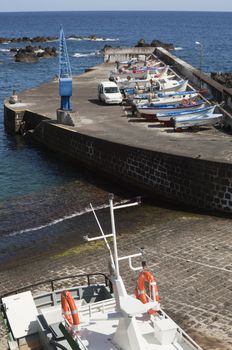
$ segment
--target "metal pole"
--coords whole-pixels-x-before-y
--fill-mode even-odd
[[[200,88],[202,88],[202,44],[200,44]]]
[[[196,41],[195,44],[199,46],[200,46],[200,65],[199,69],[200,73],[200,89],[202,86],[202,68],[203,52],[203,46],[200,42]]]
[[[118,254],[117,247],[116,232],[115,225],[114,212],[113,201],[114,195],[110,193],[109,198],[110,210],[111,222],[113,238],[114,251],[115,269],[116,273],[116,277],[118,280],[120,275],[119,272]]]

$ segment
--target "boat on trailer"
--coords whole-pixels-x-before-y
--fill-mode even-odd
[[[152,102],[148,104],[136,105],[137,110],[140,114],[147,115],[155,115],[158,113],[180,112],[185,111],[189,111],[193,110],[197,108],[201,108],[205,107],[205,103],[203,100],[195,101],[191,101],[188,99],[183,99],[182,101],[177,103],[162,104],[153,104],[153,102]]]
[[[162,122],[166,122],[171,120],[175,120],[176,118],[183,117],[187,120],[188,119],[206,115],[206,114],[210,115],[213,114],[216,107],[215,105],[213,106],[209,106],[200,108],[198,107],[195,108],[190,110],[185,110],[177,112],[158,113],[157,114],[156,116],[159,121]]]
[[[182,93],[186,92],[186,89],[188,84],[188,80],[179,80],[163,78],[161,79],[157,79],[151,87],[150,81],[148,86],[146,85],[142,86],[138,88],[125,86],[122,89],[125,96],[129,96],[136,95],[132,98],[139,99],[149,99],[151,95],[154,96],[161,94],[173,94],[177,92],[181,92]]]
[[[223,114],[220,114],[207,113],[202,115],[191,117],[180,116],[174,119],[174,129],[187,129],[191,127],[205,126],[210,125],[214,125],[221,122]]]
[[[162,309],[160,305],[157,285],[153,274],[148,269],[142,252],[127,256],[119,256],[117,245],[117,240],[114,215],[115,210],[131,207],[140,204],[139,198],[136,202],[115,205],[112,193],[109,198],[109,203],[112,233],[108,234],[104,233],[93,207],[91,207],[101,233],[100,236],[90,238],[86,236],[84,237],[87,242],[99,240],[104,240],[110,256],[110,278],[102,274],[90,274],[85,276],[87,281],[84,285],[71,287],[67,289],[55,289],[55,283],[61,282],[61,278],[51,282],[52,291],[34,297],[30,290],[24,291],[18,291],[7,296],[1,297],[1,308],[4,318],[9,329],[10,337],[9,343],[10,349],[23,349],[24,344],[32,344],[30,348],[36,350],[42,349],[87,350],[202,350]],[[128,295],[120,272],[119,263],[124,260],[128,260],[130,269],[138,272],[138,277],[135,295]],[[135,258],[142,260],[142,266],[134,267],[131,261]],[[113,252],[108,242],[109,237],[113,242]],[[103,283],[97,282],[100,277],[104,279]],[[144,288],[148,282],[148,289]]]
[[[158,97],[159,94],[152,94],[149,96],[145,96],[148,98],[139,98],[139,95],[137,95],[133,98],[128,100],[130,104],[135,106],[142,105],[151,104],[154,106],[162,104],[169,104],[176,103],[189,104],[190,102],[197,101],[199,96],[198,93],[188,93],[183,92],[179,93],[175,93],[165,96]]]

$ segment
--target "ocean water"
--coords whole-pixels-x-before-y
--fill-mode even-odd
[[[100,179],[94,174],[89,171],[73,165],[60,159],[55,154],[28,143],[20,136],[10,135],[4,130],[3,119],[3,102],[5,97],[10,95],[13,89],[20,91],[27,89],[51,79],[58,71],[58,58],[42,59],[36,64],[23,64],[15,63],[12,55],[9,50],[13,47],[24,47],[25,43],[16,44],[6,43],[0,45],[0,220],[1,248],[9,257],[9,247],[14,242],[20,242],[26,246],[25,242],[30,236],[31,242],[39,241],[41,237],[52,235],[59,236],[58,232],[73,231],[73,220],[81,215],[90,201],[94,202],[97,207],[107,202],[107,192],[114,192],[119,200],[138,194],[126,190],[108,181]],[[58,36],[60,24],[62,24],[66,35],[77,35],[88,36],[94,34],[101,39],[97,41],[81,40],[68,40],[67,43],[73,75],[80,74],[88,67],[101,63],[103,59],[100,52],[105,44],[115,46],[128,46],[135,45],[140,38],[144,38],[148,43],[155,39],[173,43],[176,48],[175,54],[197,67],[199,63],[200,53],[194,42],[199,40],[203,46],[203,68],[206,72],[217,71],[231,71],[231,57],[232,13],[198,12],[50,12],[46,13],[0,13],[0,37],[43,36]],[[53,46],[58,47],[58,41],[48,43],[42,43],[41,46]],[[153,209],[159,212],[159,208],[144,207],[153,216]]]

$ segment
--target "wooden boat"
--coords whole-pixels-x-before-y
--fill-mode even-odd
[[[132,203],[114,205],[112,194],[109,199],[112,233],[105,235],[93,208],[93,212],[101,232],[101,236],[90,238],[85,236],[87,242],[103,239],[109,252],[110,262],[110,284],[107,276],[101,275],[105,280],[104,284],[90,282],[92,277],[97,278],[100,274],[87,274],[87,283],[82,286],[65,289],[54,290],[54,281],[52,291],[33,297],[31,291],[15,293],[1,298],[2,311],[6,322],[9,327],[10,333],[9,343],[10,349],[19,350],[25,349],[25,344],[33,343],[35,349],[53,350],[51,349],[75,350],[178,350],[202,350],[160,307],[157,285],[152,273],[147,268],[142,253],[118,257],[117,240],[115,226],[114,211],[123,208],[138,205],[139,201]],[[128,295],[123,280],[120,274],[119,263],[123,260],[128,260],[130,268],[139,273],[136,288],[136,296]],[[134,267],[131,260],[135,257],[142,257],[142,267]],[[114,248],[112,252],[107,239],[112,238]],[[144,287],[147,281],[149,290]]]
[[[151,82],[155,83],[162,78],[168,80],[172,79],[176,76],[172,75],[168,75],[168,67],[164,68],[158,72],[154,72],[144,71],[141,72],[136,74],[132,72],[132,73],[120,75],[115,74],[115,75],[110,74],[110,80],[111,80],[115,81],[120,88],[130,87],[134,87],[141,88],[145,86],[150,86]],[[126,75],[127,77],[124,76]]]
[[[215,110],[216,106],[211,106],[207,107],[199,108],[194,108],[191,110],[185,110],[177,112],[158,113],[157,112],[156,118],[157,116],[158,121],[163,122],[168,122],[168,121],[176,119],[177,117],[194,118],[198,116],[202,116],[208,114],[213,114],[214,110]]]
[[[191,127],[200,126],[210,125],[214,125],[222,121],[222,114],[219,114],[207,113],[201,115],[189,117],[183,116],[176,117],[174,121],[174,129],[186,129]]]
[[[187,86],[188,84],[188,80],[176,80],[171,77],[171,79],[167,77],[159,78],[155,80],[152,84],[148,80],[144,81],[142,80],[138,81],[135,80],[130,83],[125,82],[121,84],[117,83],[121,90],[128,92],[128,88],[132,88],[134,89],[130,92],[136,93],[138,89],[142,94],[146,94],[146,98],[148,98],[148,93],[156,93],[161,92],[159,93],[172,92],[181,92],[186,91]]]
[[[185,94],[185,92],[178,94],[174,94],[169,97],[168,95],[163,97],[152,97],[158,95],[156,94],[152,94],[146,99],[137,99],[139,98],[131,99],[129,97],[129,102],[131,105],[138,106],[147,105],[151,104],[154,106],[162,104],[168,104],[179,103],[188,104],[194,101],[198,101],[198,93]]]
[[[140,104],[136,105],[137,110],[140,114],[149,115],[155,115],[158,113],[178,112],[187,111],[190,113],[189,111],[193,110],[197,108],[201,108],[205,107],[205,103],[203,100],[195,101],[185,99],[181,102],[166,104],[153,104],[153,101],[149,104]]]
[[[135,66],[128,68],[124,66],[115,69],[114,70],[110,72],[110,76],[123,76],[127,75],[135,77],[137,77],[141,75],[143,76],[148,73],[155,74],[162,74],[162,72],[167,72],[169,68],[169,66],[165,66],[159,67],[161,66],[151,67],[137,67]]]

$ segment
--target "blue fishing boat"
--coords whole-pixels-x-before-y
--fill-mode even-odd
[[[155,115],[158,113],[181,112],[186,111],[187,113],[191,113],[188,111],[192,110],[196,110],[196,108],[204,108],[205,106],[205,100],[193,101],[187,99],[183,99],[183,101],[177,103],[163,104],[157,104],[153,103],[147,104],[140,104],[136,106],[137,110],[140,114],[149,115]]]
[[[178,117],[194,118],[196,116],[203,116],[207,114],[213,114],[216,107],[217,106],[212,106],[199,108],[199,105],[198,108],[197,108],[190,110],[176,111],[164,113],[157,113],[156,118],[161,122],[167,122],[171,120],[169,119],[175,119]]]

